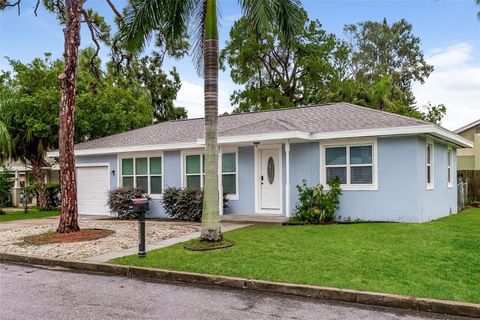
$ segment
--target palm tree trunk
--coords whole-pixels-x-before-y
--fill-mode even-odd
[[[4,154],[3,155],[3,156],[8,157],[10,156],[10,138],[7,127],[6,126],[1,120],[0,122],[0,146],[2,146],[0,149],[0,155]]]
[[[218,35],[216,11],[216,0],[207,0],[205,25],[204,56],[204,93],[205,115],[205,176],[203,206],[201,235],[200,239],[210,241],[220,241],[222,238],[219,213],[218,162],[217,130],[218,118]]]
[[[76,105],[76,97],[77,91],[76,84],[78,61],[78,50],[80,43],[81,11],[84,0],[66,0],[67,20],[64,31],[65,43],[65,50],[64,54],[65,64],[64,71],[59,77],[61,84],[59,147],[60,174],[62,199],[61,200],[61,215],[59,225],[57,229],[57,233],[65,233],[79,231],[76,180],[74,152],[74,117]]]

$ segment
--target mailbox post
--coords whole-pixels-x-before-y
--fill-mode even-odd
[[[130,204],[129,208],[132,209],[135,214],[137,214],[139,221],[138,227],[139,237],[139,244],[138,257],[143,259],[146,255],[145,234],[145,214],[149,209],[149,204],[147,198],[136,198],[131,200],[130,199]]]

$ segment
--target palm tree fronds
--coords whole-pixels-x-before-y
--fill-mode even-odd
[[[7,125],[4,121],[0,121],[0,158],[7,157],[11,156],[11,151],[12,143],[7,126]],[[7,107],[12,104],[14,101],[13,97],[9,96],[6,92],[0,92],[0,115],[2,119],[6,119],[6,112],[9,108]]]
[[[164,0],[149,0],[135,1],[131,0],[125,9],[124,22],[120,27],[119,36],[120,41],[130,52],[135,53],[143,50],[151,37],[152,32],[156,30],[163,30],[165,40],[174,39],[181,35],[186,28],[191,13],[195,4],[195,0],[178,0],[174,1]]]
[[[299,0],[272,0],[272,7],[275,21],[277,21],[279,28],[285,37],[288,42],[292,38],[295,33],[295,30],[302,21],[301,4]]]
[[[204,72],[204,49],[205,31],[205,27],[207,7],[207,0],[202,0],[198,1],[192,16],[193,20],[194,20],[193,25],[195,26],[193,30],[193,34],[191,38],[194,43],[192,50],[192,57],[194,65],[198,75],[203,78]]]
[[[9,156],[10,152],[10,137],[7,128],[4,123],[0,122],[0,151],[1,153],[5,153],[6,156]]]
[[[239,0],[239,4],[243,11],[244,16],[248,18],[251,23],[252,23],[255,30],[260,30],[266,27],[267,23],[271,22],[272,14],[271,8],[271,4],[272,0]]]
[[[276,23],[288,42],[293,37],[295,28],[302,22],[302,17],[301,4],[300,0],[239,0],[239,3],[242,8],[244,16],[248,18],[256,30],[262,30],[269,24]]]
[[[161,19],[161,5],[160,1],[150,0],[145,1],[131,2],[125,7],[124,22],[120,27],[119,36],[120,42],[131,52],[137,52],[142,50],[151,37],[152,30],[160,25]]]

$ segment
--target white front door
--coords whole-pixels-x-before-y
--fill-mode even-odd
[[[280,211],[281,207],[281,180],[280,173],[279,148],[265,148],[260,150],[260,182],[259,180],[260,186],[260,210],[264,212],[269,211],[275,212],[276,211]]]

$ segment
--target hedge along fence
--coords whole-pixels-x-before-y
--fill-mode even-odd
[[[467,182],[468,186],[467,195],[468,202],[472,203],[473,202],[480,202],[480,170],[458,170],[457,174],[459,177],[463,177],[462,180],[466,182]]]

